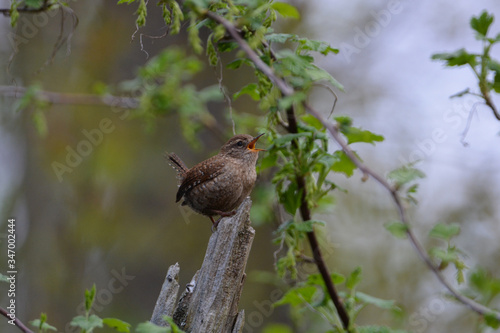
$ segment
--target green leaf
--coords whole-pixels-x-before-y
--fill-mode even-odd
[[[286,110],[291,107],[295,104],[299,104],[306,100],[307,99],[307,95],[305,92],[299,91],[289,96],[286,96],[282,98],[278,101],[278,107],[283,110]]]
[[[42,6],[43,2],[43,0],[24,0],[24,2],[27,7],[34,8],[40,8]]]
[[[275,42],[280,43],[284,43],[291,39],[295,39],[297,36],[293,34],[277,33],[270,33],[272,34],[267,34],[265,37],[268,42],[270,43]]]
[[[260,170],[263,170],[277,165],[278,154],[270,153],[269,154],[265,154],[263,158],[260,159]]]
[[[29,322],[32,326],[36,327],[40,332],[49,331],[47,330],[57,331],[57,328],[46,323],[47,319],[47,315],[45,313],[41,313],[40,318]]]
[[[148,321],[149,322],[140,323],[137,327],[135,331],[138,333],[168,333],[170,332],[170,328],[166,327],[162,327],[154,324]]]
[[[295,287],[286,292],[282,299],[273,304],[276,306],[287,304],[291,304],[289,305],[294,306],[302,305],[304,302],[311,303],[318,289],[314,286],[298,286],[300,287]]]
[[[354,173],[354,170],[357,168],[353,161],[346,155],[344,151],[338,151],[335,152],[331,155],[335,158],[335,162],[332,164],[331,169],[332,171],[340,173],[344,173],[347,177],[351,177]]]
[[[305,123],[313,127],[317,130],[321,131],[324,129],[323,125],[320,120],[310,114],[306,114],[302,116],[301,119]]]
[[[307,284],[312,285],[318,285],[324,287],[325,285],[323,278],[320,274],[313,274],[309,275],[307,280]],[[335,285],[340,284],[345,282],[346,278],[342,274],[336,273],[332,273],[330,276],[332,281]]]
[[[362,142],[374,144],[376,142],[380,142],[384,140],[383,136],[375,134],[369,131],[360,129],[352,126],[352,121],[349,117],[342,116],[334,118],[338,122],[340,131],[347,139],[349,144],[357,142]]]
[[[217,44],[218,50],[221,52],[229,52],[238,48],[239,47],[237,43],[236,42],[226,41],[222,41]],[[242,60],[241,58],[240,60]]]
[[[497,296],[500,292],[500,279],[495,277],[490,273],[482,268],[478,268],[470,274],[469,279],[469,283],[472,289],[478,292],[482,295],[484,299],[492,299]]]
[[[5,282],[9,283],[11,281],[7,278],[9,277],[0,273],[0,282]]]
[[[295,223],[295,229],[301,232],[313,232],[314,230],[314,225],[317,224],[324,226],[325,224],[325,222],[316,220],[310,220],[306,221],[300,222]]]
[[[122,4],[125,3],[129,4],[137,0],[119,0],[118,3],[118,4]]]
[[[187,30],[188,30],[188,40],[191,46],[196,54],[201,54],[203,50],[202,42],[200,37],[199,36],[199,29],[197,26],[197,17],[195,13],[194,12],[190,12],[190,25]]]
[[[243,64],[249,64],[248,60],[244,59],[237,59],[227,64],[226,68],[231,69],[236,69],[240,68]]]
[[[41,137],[46,137],[46,136],[48,132],[48,128],[46,118],[44,112],[39,110],[35,110],[32,115],[32,119],[35,127],[38,133]]]
[[[215,47],[213,43],[212,35],[210,35],[207,40],[207,44],[206,51],[207,57],[208,55],[210,65],[214,67],[216,66],[218,62],[218,58],[217,54],[215,50]]]
[[[439,223],[439,224],[435,225],[431,231],[430,230],[429,236],[436,238],[447,240],[448,240],[457,235],[460,233],[460,227],[459,225],[455,223],[451,224],[448,225]]]
[[[181,21],[185,20],[184,19],[184,15],[179,5],[176,1],[170,1],[170,6],[172,11],[173,21],[173,22],[170,27],[170,33],[173,35],[178,34],[180,30],[181,26]]]
[[[489,15],[487,11],[483,11],[480,16],[476,17],[473,16],[470,21],[470,25],[472,29],[474,29],[477,33],[477,39],[481,39],[480,40],[485,38],[488,32],[488,30],[494,19],[493,15]]]
[[[495,77],[494,75],[494,80],[492,84],[492,90],[493,88],[495,92],[500,93],[500,72],[496,72]]]
[[[160,0],[157,4],[157,5],[162,7],[162,16],[166,25],[168,26],[169,25],[172,23],[172,14],[170,10],[168,8],[166,3],[162,3]]]
[[[297,274],[295,257],[291,251],[289,251],[287,255],[281,258],[280,258],[276,264],[276,268],[278,276],[282,278],[284,277],[287,271],[290,271],[292,279],[295,279]]]
[[[19,17],[19,13],[17,9],[18,3],[18,1],[14,0],[11,1],[10,12],[10,21],[11,27],[15,27],[17,23]]]
[[[425,174],[421,171],[417,169],[410,165],[408,166],[403,166],[392,171],[387,175],[387,178],[395,183],[398,188],[406,184],[416,180],[420,178],[424,178]]]
[[[361,280],[361,275],[362,271],[361,267],[358,266],[349,276],[346,280],[345,285],[348,289],[352,290],[358,285]]]
[[[395,304],[395,300],[386,300],[382,299],[357,291],[355,295],[356,298],[360,301],[364,303],[370,304],[382,309],[386,309],[391,310],[397,308],[398,308]]]
[[[499,329],[500,327],[500,321],[497,317],[497,314],[495,313],[489,313],[484,316],[484,319],[487,326],[492,328],[495,329]]]
[[[233,95],[233,99],[236,99],[243,95],[249,95],[252,99],[256,101],[260,100],[260,93],[257,84],[253,83],[250,83],[242,88],[237,92]]]
[[[271,4],[271,8],[277,11],[280,15],[284,17],[288,17],[298,19],[300,18],[300,14],[296,7],[290,4],[282,2],[274,2]]]
[[[91,309],[95,298],[96,292],[96,287],[94,283],[93,286],[90,290],[86,290],[85,293],[85,307],[87,314]]]
[[[345,134],[348,140],[348,143],[351,144],[357,142],[363,142],[368,143],[375,144],[375,142],[382,142],[384,139],[384,137],[380,135],[375,134],[367,130],[362,130],[358,128],[352,127]]]
[[[459,255],[459,251],[455,248],[451,247],[445,250],[440,248],[434,247],[435,248],[431,248],[429,252],[430,252],[431,256],[435,257],[435,258],[439,259],[445,264],[447,263],[460,261]]]
[[[407,237],[407,235],[408,227],[404,224],[398,221],[399,222],[393,222],[385,224],[384,226],[391,234],[397,238],[403,239]]]
[[[291,133],[283,135],[277,138],[273,141],[273,146],[278,147],[288,144],[293,140],[298,139],[304,137],[311,137],[312,133],[303,132],[305,133]]]
[[[497,73],[500,72],[500,63],[497,61],[493,59],[487,59],[487,67],[491,70],[497,72]]]
[[[289,214],[294,215],[301,204],[302,196],[302,192],[299,192],[296,183],[290,183],[285,191],[282,192],[279,198],[285,209]]]
[[[84,316],[79,315],[81,316],[78,316],[74,317],[70,324],[72,326],[78,327],[86,331],[90,331],[98,327],[100,328],[103,327],[103,323],[102,319],[95,315],[92,315],[87,318]]]
[[[462,66],[468,64],[473,67],[477,65],[476,55],[470,54],[463,48],[458,50],[453,53],[441,53],[432,55],[431,59],[436,60],[442,60],[446,62],[446,66]]]
[[[118,319],[114,318],[104,318],[103,317],[102,322],[109,327],[113,328],[117,331],[123,333],[129,333],[131,325],[128,323]]]
[[[298,49],[299,51],[304,50],[308,50],[318,52],[326,56],[330,53],[338,54],[339,50],[335,48],[333,48],[327,43],[323,41],[312,40],[305,38],[300,38],[296,40],[298,41],[300,45]]]
[[[137,15],[136,23],[138,27],[141,27],[145,25],[146,24],[147,8],[145,0],[140,0],[138,8],[135,14]]]
[[[310,66],[306,68],[305,69],[305,74],[311,81],[316,82],[326,81],[326,82],[331,84],[334,87],[341,91],[344,91],[344,86],[339,82],[328,72],[323,69],[313,65]]]

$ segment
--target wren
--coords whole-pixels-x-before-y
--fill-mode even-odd
[[[255,147],[256,142],[263,134],[254,137],[244,134],[233,137],[223,145],[218,154],[200,163],[189,169],[175,153],[166,154],[169,164],[176,170],[179,183],[179,188],[176,195],[176,203],[183,199],[182,205],[187,205],[197,213],[208,216],[211,220],[215,229],[222,217],[235,215],[237,209],[253,189],[257,176],[255,167],[259,151],[265,151]],[[216,222],[212,217],[221,216]]]

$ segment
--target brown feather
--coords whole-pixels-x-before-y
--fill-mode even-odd
[[[220,175],[223,171],[223,169],[226,161],[219,159],[217,155],[201,163],[196,165],[192,168],[188,170],[178,190],[176,197],[176,202],[180,201],[181,198],[188,192],[192,190],[195,186],[203,185],[204,183],[213,179]]]
[[[189,170],[182,160],[174,153],[165,153],[165,157],[167,160],[170,166],[171,166],[176,170],[177,174],[178,185],[180,185],[183,181],[188,170]]]

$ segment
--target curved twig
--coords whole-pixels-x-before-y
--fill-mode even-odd
[[[241,36],[235,26],[231,23],[223,18],[212,12],[206,10],[205,15],[211,19],[223,25],[228,33],[234,38],[241,48],[260,71],[264,73],[282,92],[283,94],[288,96],[293,94],[294,90],[283,80],[275,75],[273,70],[262,61],[259,56],[255,53]],[[320,273],[325,283],[328,293],[336,308],[345,330],[349,332],[349,317],[336,291],[329,272],[322,255],[315,232],[307,232],[307,237],[310,244],[315,262]],[[306,200],[306,189],[305,180],[302,175],[296,175],[298,186],[303,198],[300,208],[301,217],[305,221],[311,220],[311,215],[309,207]],[[288,130],[291,133],[298,133],[297,123],[294,112],[292,108],[287,110]],[[291,142],[296,145],[296,141]]]
[[[486,90],[482,92],[482,97],[484,98],[486,106],[487,105],[492,110],[494,115],[497,120],[500,120],[500,114],[492,100],[490,95],[488,91],[486,91]]]
[[[28,328],[25,324],[16,317],[14,320],[14,324],[22,331],[25,333],[33,333],[33,331]],[[11,319],[8,314],[8,313],[5,308],[0,307],[0,314],[11,320]]]
[[[110,95],[81,94],[65,93],[58,93],[46,91],[36,91],[37,98],[52,104],[73,105],[100,105],[128,109],[136,109],[139,105],[139,100],[131,97],[122,97]],[[12,86],[0,86],[0,96],[4,96],[16,98],[22,98],[29,88]]]
[[[358,159],[341,135],[337,126],[327,120],[316,110],[306,103],[305,108],[322,123],[352,162],[362,171],[364,175],[369,175],[384,187],[390,194],[397,208],[401,221],[407,228],[407,234],[410,241],[420,257],[450,293],[459,301],[477,313],[483,315],[493,315],[498,320],[500,320],[500,313],[474,301],[458,292],[445,278],[439,269],[435,266],[423,247],[418,240],[413,232],[404,207],[401,201],[398,191],[384,178],[369,168]],[[267,76],[281,91],[285,96],[289,96],[294,93],[294,89],[289,86],[283,79],[279,78],[269,66],[262,61],[259,57],[240,36],[237,32],[236,28],[228,21],[214,13],[207,11],[205,15],[216,22],[222,24],[228,32],[240,46],[247,56],[263,74]]]
[[[342,149],[355,165],[365,174],[369,175],[382,185],[385,189],[389,191],[397,208],[401,221],[406,227],[406,232],[409,239],[420,257],[431,271],[435,274],[438,279],[455,298],[462,303],[467,306],[472,310],[482,315],[493,315],[500,321],[500,313],[480,304],[458,292],[446,279],[441,272],[438,267],[435,266],[423,247],[416,237],[412,230],[406,211],[402,203],[398,191],[379,175],[363,164],[350,148],[341,135],[337,126],[323,118],[321,114],[306,104],[308,111],[320,121],[330,133],[336,142],[340,145]]]
[[[333,95],[334,99],[330,113],[327,119],[331,117],[334,111],[338,100],[338,96],[337,95],[331,86],[328,85],[323,83],[315,83],[314,86],[317,86],[322,87],[328,90]]]
[[[349,327],[350,319],[345,308],[340,299],[330,276],[331,276],[324,261],[315,231],[314,230],[306,233],[309,242],[311,247],[314,260],[319,271],[325,283],[328,293],[334,304],[345,329],[345,330],[349,332]],[[307,189],[304,177],[303,175],[296,175],[297,185],[302,197],[300,208],[301,217],[303,221],[307,221],[311,220],[311,214],[309,206],[307,202]],[[295,114],[292,108],[288,108],[287,113],[289,126],[287,130],[291,133],[298,133],[298,129]],[[299,146],[296,139],[292,141],[292,145],[296,148]]]

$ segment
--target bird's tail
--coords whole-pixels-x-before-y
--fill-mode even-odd
[[[189,170],[182,160],[174,153],[169,153],[165,152],[165,157],[170,165],[176,170],[177,174],[177,178],[180,185],[184,179],[186,172]]]

